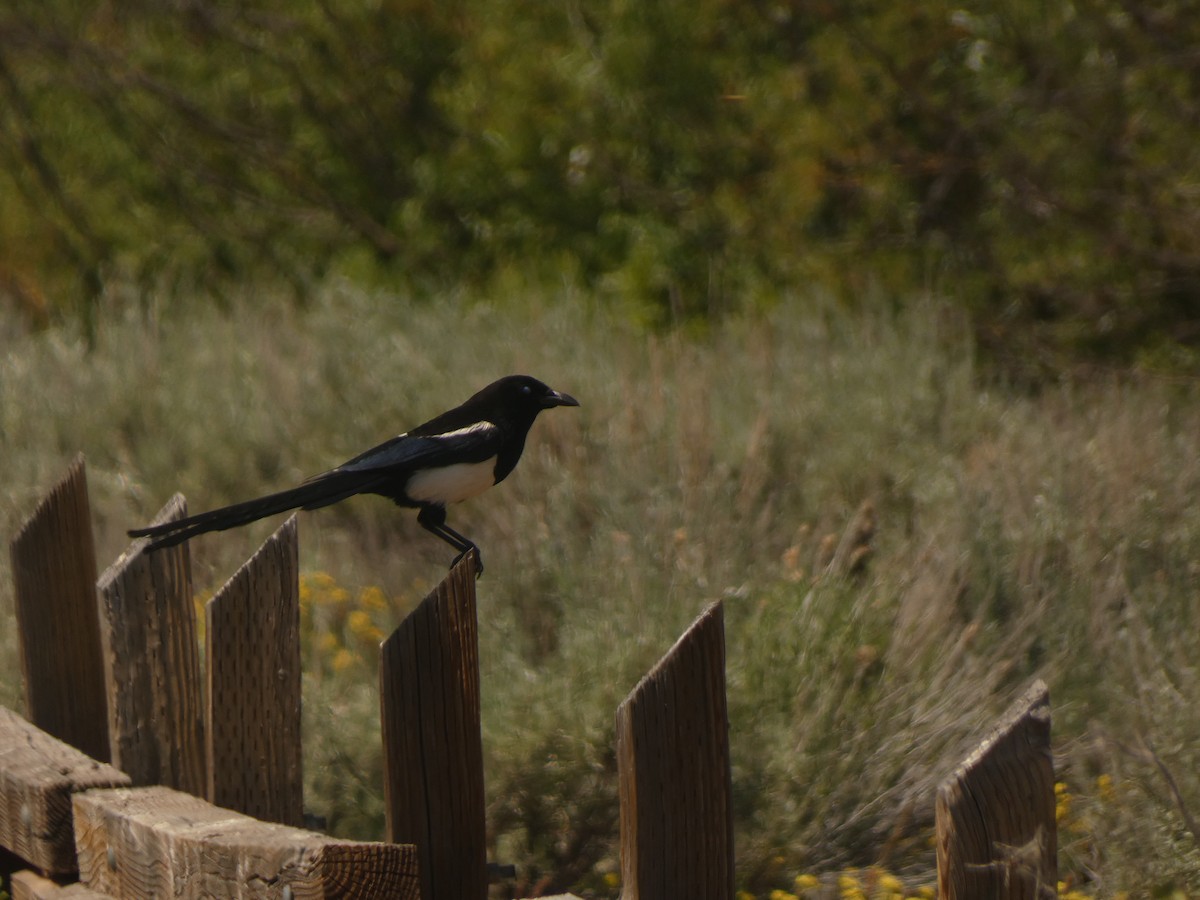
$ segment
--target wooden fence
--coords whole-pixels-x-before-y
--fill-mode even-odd
[[[187,545],[147,554],[138,541],[97,579],[83,460],[79,458],[10,544],[27,718],[0,707],[0,869],[17,898],[360,897],[484,900],[488,896],[474,562],[465,558],[381,646],[380,689],[387,833],[385,842],[341,841],[302,829],[298,572],[295,520],[289,519],[207,604],[205,666],[200,665]],[[616,710],[622,900],[733,900],[735,880],[722,603],[707,608]],[[1056,835],[1048,692],[1038,681],[942,785],[936,799],[938,889],[940,898],[1042,898],[1056,894]],[[185,515],[185,501],[176,495],[158,516],[163,520]]]

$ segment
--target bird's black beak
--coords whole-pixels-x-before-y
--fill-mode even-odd
[[[543,398],[542,407],[547,409],[559,406],[570,406],[577,407],[580,405],[578,401],[570,395],[552,390]]]

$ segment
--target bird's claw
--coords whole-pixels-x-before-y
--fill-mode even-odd
[[[460,552],[453,560],[450,567],[451,571],[470,553],[474,552],[475,556],[476,570],[476,579],[480,578],[483,574],[484,568],[482,560],[482,556],[477,547],[470,547]]]

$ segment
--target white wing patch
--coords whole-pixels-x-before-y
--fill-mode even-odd
[[[419,502],[439,503],[444,505],[460,502],[480,494],[495,483],[494,471],[497,457],[492,457],[479,463],[463,463],[416,471],[407,484],[405,490],[409,497]],[[466,427],[430,436],[434,440],[452,439],[497,428],[494,423],[484,420]]]
[[[477,463],[461,463],[443,467],[418,470],[412,476],[405,487],[405,493],[415,502],[445,504],[457,503],[477,495],[494,485],[496,457],[492,457],[487,460]],[[481,428],[476,425],[463,431]]]
[[[489,421],[484,420],[463,428],[435,435],[430,435],[431,438],[440,439],[457,437],[496,428],[495,424]]]

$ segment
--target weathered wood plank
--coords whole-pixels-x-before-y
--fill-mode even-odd
[[[63,885],[28,870],[24,870],[13,874],[11,881],[11,889],[12,900],[114,900],[110,895],[98,893],[78,882]]]
[[[468,554],[381,645],[380,686],[384,760],[384,786],[388,840],[417,845],[421,854],[422,896],[442,900],[484,900],[488,892],[475,587],[477,566],[474,553]]]
[[[706,900],[731,900],[734,892],[734,868],[728,726],[725,686],[725,651],[722,603],[716,602],[705,611],[617,709],[616,738],[619,783],[621,863],[624,900],[667,900],[684,897]]]
[[[936,802],[938,894],[942,900],[971,900],[991,898],[1039,900],[1057,895],[1057,847],[1053,762],[1051,753],[1049,692],[1040,679],[1012,706],[987,737],[939,787]]]
[[[109,761],[109,741],[95,582],[97,572],[84,459],[77,456],[63,480],[51,489],[11,542],[10,552],[14,583],[14,598],[28,719],[40,728],[101,761]]]
[[[111,760],[139,785],[164,784],[199,796],[205,792],[202,689],[195,610],[193,606],[190,555],[186,543],[149,553],[143,552],[148,539],[139,539],[103,573],[97,584],[100,598],[100,624],[108,702]],[[186,500],[177,493],[154,519],[154,525],[186,516]]]
[[[106,764],[95,761],[69,745],[42,731],[12,711],[0,706],[0,843],[44,874],[65,875],[75,872],[77,867],[71,822],[71,794],[90,788],[129,785],[129,777]]]
[[[273,822],[299,826],[303,820],[298,561],[296,516],[290,517],[208,603],[206,629],[207,711],[206,718],[208,799],[215,804]]]
[[[287,888],[296,900],[327,898],[396,898],[414,900],[420,896],[416,849],[408,845],[348,842],[286,826],[263,822],[164,787],[90,791],[74,797],[75,825],[81,881],[92,889],[128,900],[150,900],[167,897],[248,900],[283,897]]]

